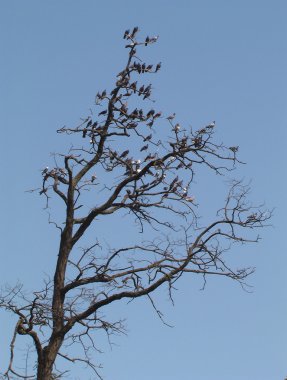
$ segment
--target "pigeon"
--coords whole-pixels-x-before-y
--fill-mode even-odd
[[[149,144],[145,145],[140,149],[140,151],[144,151],[148,149],[148,145]]]
[[[139,30],[139,28],[138,27],[134,27],[132,33],[131,34],[131,38],[134,38],[136,34]]]
[[[156,67],[155,72],[157,72],[161,67],[161,62],[157,64]]]
[[[146,141],[150,141],[152,137],[152,134],[151,134],[147,136],[146,136],[143,141],[146,142]]]
[[[42,175],[46,174],[48,172],[49,168],[48,166],[46,167],[42,170]]]
[[[120,156],[120,158],[124,158],[125,157],[129,154],[129,150],[125,150]]]
[[[212,122],[205,127],[211,129],[215,127],[215,121]]]
[[[174,113],[166,118],[168,119],[166,120],[170,120],[170,121],[174,119],[175,117],[175,113]]]
[[[129,35],[130,31],[128,30],[126,30],[124,34],[123,39],[126,39]]]

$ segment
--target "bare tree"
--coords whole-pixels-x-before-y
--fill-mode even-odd
[[[155,104],[151,98],[153,85],[144,83],[147,74],[156,74],[162,66],[144,63],[137,55],[137,49],[156,43],[157,37],[147,37],[142,42],[137,39],[138,27],[124,33],[128,55],[126,65],[117,76],[115,85],[111,92],[105,90],[96,95],[96,113],[86,118],[76,127],[64,127],[57,131],[76,139],[68,154],[59,154],[54,168],[45,167],[42,172],[43,180],[39,193],[46,198],[46,206],[50,207],[51,195],[55,194],[62,201],[65,217],[63,224],[54,222],[60,233],[59,249],[53,278],[46,280],[43,289],[28,296],[20,285],[2,290],[0,306],[17,316],[18,321],[12,338],[10,363],[2,378],[29,378],[44,380],[60,378],[65,373],[56,367],[58,360],[83,363],[93,369],[99,378],[98,368],[93,358],[93,350],[98,350],[93,335],[100,329],[108,334],[125,332],[122,320],[113,321],[103,314],[104,307],[118,301],[146,296],[161,319],[161,315],[151,295],[160,287],[166,285],[171,299],[174,283],[185,273],[202,275],[205,283],[207,275],[221,275],[237,281],[243,285],[252,268],[232,269],[226,261],[226,251],[235,243],[258,242],[258,235],[252,237],[253,231],[266,225],[270,212],[251,205],[247,199],[249,188],[238,181],[231,181],[225,202],[214,217],[213,222],[203,225],[198,218],[199,207],[193,193],[195,173],[205,167],[212,177],[212,172],[223,175],[232,171],[237,163],[237,146],[229,147],[214,141],[215,121],[198,130],[183,127],[176,122],[175,114],[166,117],[160,112],[149,106]],[[107,218],[117,218],[125,216],[125,223],[135,221],[139,232],[130,238],[130,244],[111,247],[114,242],[112,238],[108,247],[101,239],[97,226]],[[19,335],[31,340],[36,354],[35,374],[23,373],[15,367],[14,358],[16,339]],[[79,343],[83,355],[73,356],[73,347]],[[164,137],[157,130],[157,126],[164,123],[167,131]],[[86,238],[91,229],[94,236]]]

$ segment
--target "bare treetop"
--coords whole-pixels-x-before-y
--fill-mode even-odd
[[[51,196],[56,195],[63,203],[63,224],[56,224],[61,231],[57,261],[53,279],[46,281],[44,289],[35,292],[30,296],[26,296],[21,286],[8,289],[2,296],[0,305],[19,317],[11,347],[11,362],[3,377],[10,378],[14,376],[25,378],[24,374],[18,373],[13,366],[15,341],[17,335],[25,335],[31,338],[36,352],[37,371],[31,378],[46,379],[60,377],[63,372],[55,367],[59,357],[72,363],[77,362],[88,364],[100,377],[92,349],[98,350],[94,342],[94,336],[98,329],[102,329],[108,334],[125,331],[122,321],[112,321],[108,315],[104,318],[102,312],[103,307],[116,301],[146,296],[160,317],[162,317],[152,298],[152,293],[163,284],[167,285],[171,299],[173,284],[185,273],[202,275],[205,281],[207,275],[221,275],[235,280],[243,285],[247,275],[252,272],[253,268],[233,269],[225,259],[226,250],[234,243],[258,242],[258,236],[252,234],[254,229],[263,227],[270,217],[270,212],[251,206],[247,199],[249,188],[236,180],[232,181],[224,203],[212,222],[206,225],[199,225],[200,206],[194,193],[194,176],[204,167],[217,174],[223,175],[233,170],[238,162],[238,147],[217,143],[215,137],[217,127],[214,121],[197,130],[179,124],[173,111],[166,115],[156,108],[152,97],[153,87],[145,78],[156,73],[161,69],[161,63],[151,64],[143,62],[138,55],[138,50],[156,42],[159,36],[148,36],[142,40],[137,40],[138,28],[125,31],[127,58],[126,65],[117,75],[114,88],[96,93],[96,110],[75,127],[63,127],[57,131],[62,134],[74,135],[76,142],[67,154],[60,154],[57,160],[63,162],[52,168],[47,167],[42,170],[43,179],[40,194],[45,197],[47,208]],[[95,222],[100,223],[103,218],[110,218],[121,213],[134,217],[138,226],[138,234],[130,238],[130,244],[122,246],[111,238],[108,249],[95,227],[94,240],[84,247],[84,238]],[[69,346],[77,343],[81,344],[83,356],[71,357]],[[165,123],[166,132],[158,133],[158,127]],[[153,238],[144,232],[154,230]]]

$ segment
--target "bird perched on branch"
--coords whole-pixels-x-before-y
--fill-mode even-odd
[[[238,151],[239,147],[240,146],[232,146],[234,147],[229,147],[230,150],[235,153]]]
[[[130,30],[126,30],[124,33],[123,39],[125,39],[129,36]]]
[[[206,126],[206,128],[211,129],[213,129],[215,126],[215,121],[212,122]]]
[[[129,150],[125,150],[120,156],[120,158],[124,158],[125,157],[129,154]]]
[[[161,62],[157,64],[156,67],[155,71],[156,73],[159,69],[160,71],[161,66]]]
[[[48,172],[49,168],[48,166],[46,167],[42,170],[42,175],[44,175]]]
[[[151,134],[147,136],[146,136],[143,141],[145,142],[151,140],[152,136],[152,134]]]
[[[144,151],[147,150],[149,145],[147,144],[143,146],[140,150],[140,151]]]

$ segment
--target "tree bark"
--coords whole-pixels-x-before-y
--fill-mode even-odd
[[[38,360],[37,376],[37,380],[52,380],[52,377],[53,363],[51,360],[47,360],[47,358],[45,354],[44,353],[42,360]]]
[[[58,353],[61,346],[63,342],[63,336],[53,337],[51,343],[43,349],[43,353],[40,358],[39,356],[38,358],[37,379],[38,380],[50,380],[54,379],[53,374],[53,367]]]

